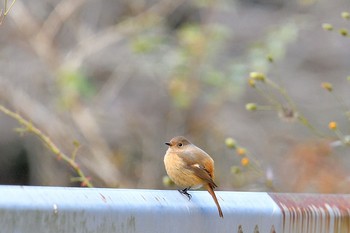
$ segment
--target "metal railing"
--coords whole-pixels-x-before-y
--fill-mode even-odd
[[[175,190],[108,189],[90,188],[36,187],[28,186],[0,186],[0,232],[46,233],[55,232],[96,232],[100,233],[109,232],[127,233],[138,232],[146,233],[199,232],[241,233],[304,232],[350,232],[350,195],[287,194],[217,191],[216,193],[224,214],[223,219],[218,216],[217,209],[210,195],[204,191],[191,191],[192,197],[190,201]]]

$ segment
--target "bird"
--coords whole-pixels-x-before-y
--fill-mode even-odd
[[[190,201],[192,196],[187,192],[191,189],[197,189],[203,186],[211,195],[217,207],[220,218],[223,218],[223,214],[221,208],[214,191],[217,186],[214,181],[214,160],[204,151],[190,142],[190,141],[183,136],[178,136],[171,139],[170,142],[164,143],[169,146],[164,157],[164,161],[165,169],[170,179],[178,186],[183,189],[177,190],[182,194],[187,196]]]

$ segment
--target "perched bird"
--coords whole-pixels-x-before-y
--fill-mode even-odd
[[[169,146],[169,147],[164,157],[164,162],[166,171],[171,180],[178,186],[184,189],[178,191],[191,199],[192,195],[187,192],[190,189],[196,189],[204,186],[211,195],[217,207],[219,214],[219,216],[223,218],[223,213],[213,189],[218,186],[214,183],[214,161],[207,153],[193,144],[183,136],[173,137],[170,142],[164,143]]]

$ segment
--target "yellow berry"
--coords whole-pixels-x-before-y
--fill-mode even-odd
[[[345,20],[349,20],[350,18],[350,13],[348,12],[342,12],[341,14],[342,18],[347,19]]]
[[[242,166],[247,166],[248,165],[250,161],[249,162],[249,158],[245,157],[241,159],[241,162]]]
[[[241,173],[241,169],[237,166],[232,166],[231,169],[231,173],[236,174],[237,174]]]
[[[328,126],[330,128],[328,129],[335,130],[337,129],[337,123],[333,121],[331,121]]]
[[[325,23],[321,25],[323,26],[322,27],[324,30],[331,31],[333,30],[333,26],[331,24]]]
[[[168,187],[169,186],[175,185],[174,184],[174,182],[167,176],[163,176],[162,182],[163,180],[163,185]]]
[[[271,63],[275,62],[274,61],[274,59],[272,55],[270,54],[266,56],[266,59]]]
[[[339,29],[339,33],[343,36],[347,36],[348,34],[348,33],[347,29],[341,28],[343,29]]]
[[[327,82],[323,82],[321,85],[322,87],[323,88],[328,91],[331,92],[333,89],[333,87],[331,83]]]
[[[230,138],[226,138],[225,143],[228,148],[234,148],[232,149],[236,148],[236,141],[232,138],[228,137]]]
[[[251,78],[258,81],[265,81],[265,77],[266,78],[264,74],[260,72],[251,72],[250,74],[250,78]]]
[[[250,111],[254,111],[257,110],[257,105],[254,103],[250,103],[246,104],[246,110]]]
[[[248,78],[248,82],[249,86],[253,87],[253,89],[256,85],[256,83],[254,79],[250,78],[249,80]]]
[[[247,152],[245,148],[240,147],[236,149],[236,153],[239,155],[246,155],[246,151]]]

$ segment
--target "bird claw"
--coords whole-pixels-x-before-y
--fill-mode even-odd
[[[181,194],[186,195],[189,200],[191,200],[192,196],[192,195],[187,192],[189,189],[190,188],[186,188],[182,190],[178,190]]]

